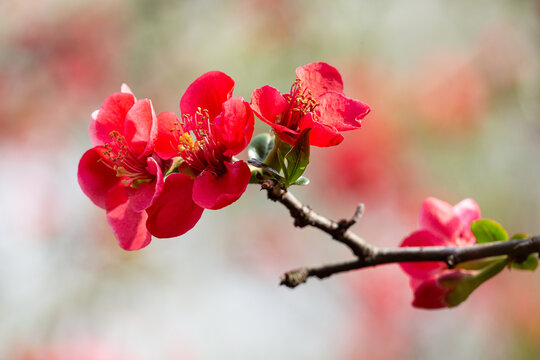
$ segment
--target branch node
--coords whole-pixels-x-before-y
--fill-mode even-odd
[[[286,273],[281,277],[280,284],[286,286],[290,288],[294,288],[299,285],[306,282],[309,276],[309,271],[306,267],[290,271]]]
[[[352,218],[348,219],[342,219],[338,221],[338,234],[343,234],[350,228],[357,223],[364,213],[365,207],[363,203],[360,203],[356,208],[355,212]]]

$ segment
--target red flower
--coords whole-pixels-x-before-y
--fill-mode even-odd
[[[212,71],[204,74],[195,80],[187,89],[179,102],[183,121],[179,122],[173,113],[168,113],[160,123],[156,152],[162,159],[180,158],[179,171],[168,176],[165,181],[164,192],[168,195],[159,197],[153,206],[148,209],[150,217],[147,223],[148,228],[153,235],[159,237],[168,237],[178,235],[165,225],[169,222],[184,223],[190,224],[199,219],[203,209],[220,209],[236,201],[246,189],[251,175],[248,165],[242,161],[233,161],[232,156],[237,154],[247,146],[252,136],[254,125],[254,117],[248,103],[240,97],[232,97],[234,81],[223,72]],[[179,208],[180,199],[193,204],[188,212]]]
[[[480,208],[473,199],[465,199],[453,207],[444,201],[430,197],[424,200],[419,217],[419,230],[406,237],[401,245],[402,247],[415,246],[445,246],[456,247],[476,244],[476,240],[470,229],[471,223],[480,218]],[[412,262],[410,263],[400,263],[401,268],[411,277],[410,284],[414,294],[413,306],[425,308],[437,308],[453,306],[447,302],[448,296],[455,288],[459,282],[471,276],[471,272],[464,270],[449,270],[444,262]]]
[[[113,93],[104,101],[100,109],[92,114],[92,121],[89,129],[91,141],[94,146],[83,155],[79,163],[78,172],[78,181],[83,192],[98,206],[107,210],[107,219],[115,234],[121,247],[127,250],[137,250],[149,244],[151,237],[145,226],[148,215],[145,211],[156,199],[163,189],[162,160],[153,155],[155,142],[158,132],[158,121],[150,99],[137,100],[126,85],[122,85],[122,92]]]
[[[304,129],[311,129],[310,138],[310,145],[325,147],[337,145],[343,140],[343,135],[339,132],[360,128],[362,119],[370,112],[370,107],[362,102],[346,97],[343,93],[343,83],[340,73],[333,67],[323,62],[306,64],[296,69],[296,75],[297,79],[292,86],[289,94],[282,94],[273,87],[265,86],[254,91],[251,100],[251,107],[260,119],[269,124],[282,140],[293,145]]]

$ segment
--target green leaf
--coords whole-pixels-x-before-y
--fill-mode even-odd
[[[278,180],[282,180],[283,178],[276,170],[262,162],[256,159],[251,159],[247,162],[252,166],[261,169],[263,173],[263,180],[265,176],[266,175],[270,175],[270,177],[275,179]],[[252,178],[254,175],[254,170],[252,170]]]
[[[300,176],[294,183],[294,185],[298,185],[303,186],[308,185],[310,182],[309,178],[308,178],[304,176]]]
[[[475,221],[471,224],[471,230],[479,244],[483,243],[487,243],[497,241],[504,241],[508,240],[508,235],[505,229],[498,223],[492,220],[483,219]]]
[[[524,261],[520,263],[514,262],[511,263],[511,268],[513,268],[521,270],[525,270],[534,271],[538,266],[538,258],[534,255],[536,254],[530,254]]]
[[[275,140],[273,135],[269,133],[263,133],[254,137],[251,141],[248,147],[248,154],[249,158],[252,158],[263,162],[266,158],[274,146]]]
[[[287,163],[284,171],[286,180],[287,180],[288,184],[293,184],[301,177],[309,163],[310,149],[309,138],[309,134],[311,129],[305,129],[302,133],[290,151],[286,154],[285,159]]]

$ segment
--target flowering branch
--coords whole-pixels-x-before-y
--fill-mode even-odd
[[[281,285],[293,288],[305,282],[311,277],[322,279],[338,273],[384,264],[408,262],[440,261],[446,263],[449,268],[453,268],[464,262],[505,255],[518,261],[526,259],[528,255],[540,252],[540,236],[534,236],[527,238],[458,247],[446,247],[442,246],[387,248],[370,245],[349,229],[356,222],[363,212],[363,205],[358,207],[353,218],[349,220],[334,221],[317,213],[308,206],[303,204],[290,192],[280,186],[275,180],[265,180],[262,184],[262,188],[266,190],[270,200],[279,202],[289,209],[291,215],[294,219],[294,225],[298,227],[313,226],[331,235],[333,239],[347,246],[357,258],[352,260],[312,267],[304,267],[287,272],[281,278]]]

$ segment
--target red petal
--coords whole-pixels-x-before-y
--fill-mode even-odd
[[[181,129],[177,116],[172,112],[163,112],[158,115],[158,134],[155,146],[155,151],[158,156],[163,159],[167,160],[173,157],[178,156],[178,151],[176,141],[174,138],[172,130],[177,128]]]
[[[147,209],[148,219],[146,225],[150,232],[155,236],[159,238],[168,238],[181,235],[193,228],[200,218],[204,209],[195,204],[192,198],[193,180],[187,175],[180,173],[175,173],[168,176],[165,180],[163,190],[152,206]]]
[[[413,307],[421,308],[432,309],[449,307],[445,299],[447,294],[449,290],[445,289],[438,285],[437,278],[431,278],[420,282],[414,281],[414,278],[411,282],[411,286],[414,292],[414,299],[412,303]]]
[[[333,146],[337,145],[343,141],[343,137],[333,126],[320,123],[321,122],[314,121],[312,113],[309,113],[300,120],[299,126],[300,132],[306,129],[312,129],[310,133],[310,145],[321,147],[326,147]]]
[[[278,90],[270,86],[267,85],[254,91],[253,92],[251,98],[251,106],[253,110],[261,120],[272,126],[274,125],[278,118],[287,108],[288,104],[286,100]]]
[[[334,92],[329,92],[324,94],[318,99],[320,104],[315,110],[316,115],[319,117],[319,121],[326,124],[334,126],[339,131],[343,131],[356,129],[361,126],[361,121],[371,110],[369,106],[359,101],[347,97],[342,94]]]
[[[153,152],[158,130],[158,125],[157,118],[150,100],[149,99],[137,100],[134,105],[126,115],[124,133],[127,140],[138,153],[142,156],[146,156]]]
[[[341,93],[343,92],[343,85],[342,78],[338,70],[324,62],[314,62],[298,68],[296,70],[296,77],[301,80],[301,83],[304,89],[310,89],[314,97],[318,97],[324,93],[330,91]]]
[[[409,262],[399,263],[402,270],[412,277],[421,279],[429,277],[438,272],[446,268],[445,263],[441,262]],[[446,245],[443,239],[442,239],[431,232],[426,230],[420,230],[413,233],[402,241],[401,247],[430,246],[441,246]]]
[[[146,212],[135,211],[130,205],[126,187],[122,187],[118,186],[111,190],[108,195],[107,202],[107,219],[109,224],[113,230],[121,247],[126,250],[138,250],[148,245],[151,240],[151,236],[145,225],[147,218]]]
[[[461,220],[455,215],[453,207],[449,204],[441,200],[432,197],[428,197],[423,201],[420,212],[418,221],[420,229],[425,229],[430,231],[442,238],[447,242],[447,245],[452,245],[451,241],[457,233],[462,228]]]
[[[83,192],[98,206],[105,209],[107,194],[110,189],[117,185],[120,179],[112,169],[106,166],[104,162],[108,160],[104,159],[103,151],[106,150],[102,147],[94,147],[83,154],[78,167],[78,182]]]
[[[193,190],[193,200],[200,206],[207,209],[217,210],[229,205],[238,199],[244,192],[249,182],[251,175],[248,165],[242,161],[238,161],[234,163],[225,163],[228,171],[218,177],[208,171],[201,173],[195,180]]]
[[[155,159],[149,157],[147,160],[147,166],[146,170],[151,174],[155,176],[155,179],[149,183],[145,182],[138,185],[137,188],[129,188],[130,205],[134,211],[143,211],[149,207],[161,193],[164,185],[162,172]]]
[[[227,150],[224,153],[225,156],[232,156],[237,154],[243,150],[248,145],[253,133],[254,125],[254,117],[249,104],[240,97],[236,97],[230,99],[223,103],[223,112],[214,120],[214,128],[217,134],[219,141],[224,144]]]
[[[222,72],[216,71],[210,71],[197,78],[187,89],[180,101],[181,114],[189,114],[193,116],[199,108],[208,110],[211,119],[214,119],[222,110],[222,104],[232,96],[234,85],[234,81],[227,75]]]
[[[99,111],[95,120],[92,120],[89,130],[91,139],[93,139],[97,144],[98,140],[102,145],[111,141],[109,135],[111,131],[118,131],[123,134],[124,130],[124,122],[127,114],[135,102],[135,98],[132,94],[119,92],[118,93],[114,93],[105,99]]]

